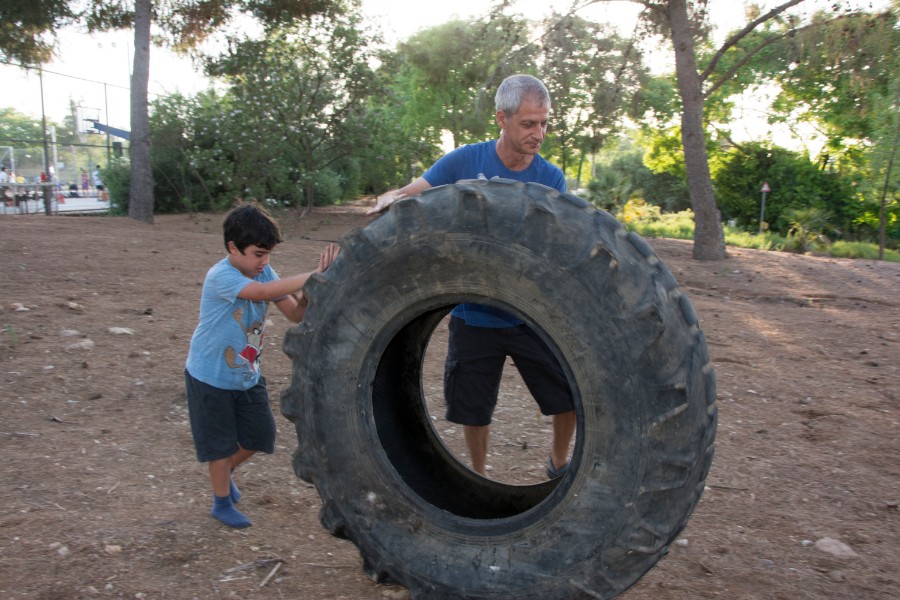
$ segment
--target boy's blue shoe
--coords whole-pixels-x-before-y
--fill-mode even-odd
[[[246,516],[235,508],[230,496],[220,497],[214,495],[214,500],[212,509],[210,514],[224,524],[230,527],[239,529],[250,526],[252,523]]]
[[[566,474],[569,470],[570,466],[570,462],[566,462],[565,464],[558,468],[554,467],[552,457],[548,459],[546,471],[549,479],[556,479],[561,477]]]
[[[229,496],[233,504],[237,504],[241,498],[241,493],[232,479],[230,482],[230,489]]]

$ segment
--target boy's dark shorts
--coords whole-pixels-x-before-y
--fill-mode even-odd
[[[504,328],[486,328],[466,325],[463,319],[451,316],[449,328],[450,332],[444,378],[444,388],[447,420],[457,424],[480,426],[489,425],[497,401],[503,368],[507,356],[511,357],[522,378],[544,415],[556,415],[574,410],[574,402],[569,385],[561,368],[545,343],[526,325]]]
[[[270,407],[265,380],[262,376],[256,386],[247,390],[225,390],[207,384],[194,378],[185,369],[185,385],[191,428],[198,461],[205,462],[227,458],[235,454],[240,449],[273,454],[276,431],[274,416]]]

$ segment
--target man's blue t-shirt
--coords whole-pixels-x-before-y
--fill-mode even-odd
[[[462,179],[492,178],[497,177],[525,182],[535,182],[565,192],[566,188],[565,178],[561,170],[544,159],[540,155],[536,155],[527,169],[520,171],[510,170],[503,164],[496,152],[497,139],[489,141],[460,147],[446,154],[424,173],[423,177],[432,187],[455,183]]]
[[[279,279],[274,270],[268,264],[259,275],[251,279],[242,274],[226,257],[211,267],[205,278],[201,295],[199,322],[192,336],[186,367],[192,377],[214,387],[230,390],[246,390],[256,385],[260,376],[259,359],[262,350],[268,303],[251,301],[237,297],[241,290],[254,280],[263,283]]]
[[[454,183],[463,179],[490,179],[495,177],[542,184],[562,192],[566,191],[565,177],[561,170],[544,159],[540,155],[536,155],[527,169],[520,171],[510,170],[503,164],[496,152],[496,140],[459,147],[445,155],[423,174],[423,178],[433,187]],[[473,326],[497,328],[519,326],[524,322],[503,311],[489,306],[470,303],[463,303],[454,308],[451,314],[465,320],[466,324]]]

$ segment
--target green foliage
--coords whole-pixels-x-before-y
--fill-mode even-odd
[[[225,209],[231,203],[226,199],[217,199],[212,196],[203,174],[197,170],[193,156],[203,151],[194,145],[204,139],[197,131],[205,127],[198,121],[202,106],[206,103],[217,103],[215,94],[205,93],[193,98],[186,98],[179,94],[160,97],[153,102],[151,110],[151,160],[154,183],[155,213],[163,213]]]
[[[878,260],[878,246],[874,243],[839,241],[831,243],[819,236],[808,237],[804,248],[799,248],[800,232],[794,232],[793,238],[782,236],[768,232],[758,234],[727,226],[724,229],[726,244],[731,246],[771,251],[807,252],[814,251],[835,257]],[[658,209],[639,202],[630,202],[619,216],[626,228],[648,238],[656,237],[678,239],[693,239],[694,229],[694,217],[692,211],[687,210],[676,213],[660,213]],[[799,213],[795,215],[798,225],[802,222],[808,234],[821,220],[821,215]],[[886,249],[883,260],[900,263],[900,251]]]
[[[624,172],[600,168],[588,185],[588,192],[584,197],[597,207],[614,214],[628,201],[635,192],[631,179]]]
[[[374,109],[372,99],[383,92],[370,65],[374,56],[369,37],[360,27],[358,15],[348,14],[341,16],[315,17],[289,28],[271,29],[263,40],[235,40],[227,53],[207,64],[210,72],[223,78],[227,85],[224,92],[209,91],[188,99],[178,95],[158,99],[153,106],[151,149],[158,212],[225,209],[237,198],[257,198],[284,207],[331,203],[361,192],[369,176],[360,165],[376,162],[376,152],[385,152],[370,142],[389,132],[385,106]]]
[[[878,260],[878,246],[873,243],[845,241],[835,241],[829,248],[829,254],[834,257],[873,260]],[[891,262],[896,262],[900,263],[900,254],[897,250],[885,249],[884,254],[884,260]]]
[[[7,140],[14,140],[22,142],[31,142],[39,144],[43,137],[42,123],[30,116],[21,113],[11,108],[0,108],[0,138]]]
[[[124,158],[114,159],[109,166],[100,170],[102,180],[109,195],[109,200],[110,206],[109,213],[115,215],[127,215],[130,198],[131,167],[128,159]]]
[[[771,229],[785,236],[795,223],[787,215],[788,211],[808,208],[830,213],[829,223],[834,233],[846,233],[851,230],[853,221],[859,214],[860,205],[854,193],[852,181],[838,173],[820,169],[804,156],[787,150],[758,143],[750,143],[735,149],[713,176],[718,202],[723,219],[736,221],[739,226],[748,229],[759,229],[762,184],[768,182],[772,190],[766,197],[765,218]]]
[[[494,14],[491,19],[466,21],[456,20],[421,31],[398,46],[396,57],[386,65],[393,78],[392,90],[403,98],[404,112],[401,123],[406,130],[417,130],[417,135],[433,144],[439,144],[442,131],[450,132],[454,146],[483,140],[494,131],[494,92],[504,77],[517,72],[535,72],[533,58],[538,50],[529,39],[529,24],[519,17]]]
[[[813,247],[826,245],[830,243],[824,235],[825,230],[829,228],[830,214],[821,208],[808,207],[784,210],[783,219],[790,224],[785,245],[786,250],[799,253],[809,252]]]
[[[329,205],[339,203],[344,193],[344,179],[340,173],[330,169],[324,169],[316,174],[314,205]]]
[[[661,213],[657,207],[646,206],[641,210],[639,202],[628,205],[622,215],[623,221],[629,229],[633,230],[645,237],[663,237],[677,239],[693,239],[694,233],[694,216],[692,211],[687,210],[676,213]]]
[[[625,114],[633,114],[638,93],[647,77],[647,70],[642,64],[641,55],[632,42],[620,38],[609,26],[592,22],[576,16],[553,13],[544,23],[545,33],[540,40],[539,73],[547,86],[553,102],[552,123],[552,143],[544,154],[553,157],[564,172],[570,171],[577,155],[595,151],[621,127]]]
[[[380,91],[371,65],[375,52],[368,46],[370,38],[361,28],[359,15],[350,14],[340,17],[314,17],[293,27],[270,31],[264,40],[240,40],[223,56],[209,64],[209,71],[224,77],[230,85],[223,101],[225,112],[213,117],[217,139],[211,150],[213,160],[227,159],[232,171],[222,174],[221,184],[232,196],[270,198],[291,206],[312,206],[318,174],[335,163],[368,146],[378,125],[369,107],[369,99]]]
[[[75,19],[76,15],[69,0],[22,0],[0,2],[0,60],[18,62],[27,65],[39,65],[50,61],[54,50],[56,32]]]
[[[625,202],[634,196],[639,196],[648,203],[657,206],[666,211],[675,212],[690,208],[691,204],[684,177],[678,177],[668,172],[654,172],[644,164],[645,151],[640,147],[641,138],[618,137],[604,149],[596,154],[597,161],[593,169],[592,180],[588,182],[584,196],[596,205],[615,213]]]

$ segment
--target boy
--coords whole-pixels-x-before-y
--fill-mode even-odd
[[[185,369],[186,392],[192,433],[198,460],[209,463],[209,473],[213,491],[212,516],[232,528],[242,528],[251,525],[251,521],[234,507],[241,495],[232,478],[234,469],[258,451],[274,453],[275,421],[269,403],[265,378],[260,376],[259,365],[269,302],[273,302],[291,322],[300,322],[309,303],[301,291],[313,271],[280,279],[268,263],[271,251],[283,240],[278,225],[264,208],[253,202],[239,204],[228,213],[223,224],[225,246],[228,254],[208,271],[202,288],[199,322],[193,334]],[[332,264],[340,249],[330,243],[320,255],[316,272],[323,272]]]

